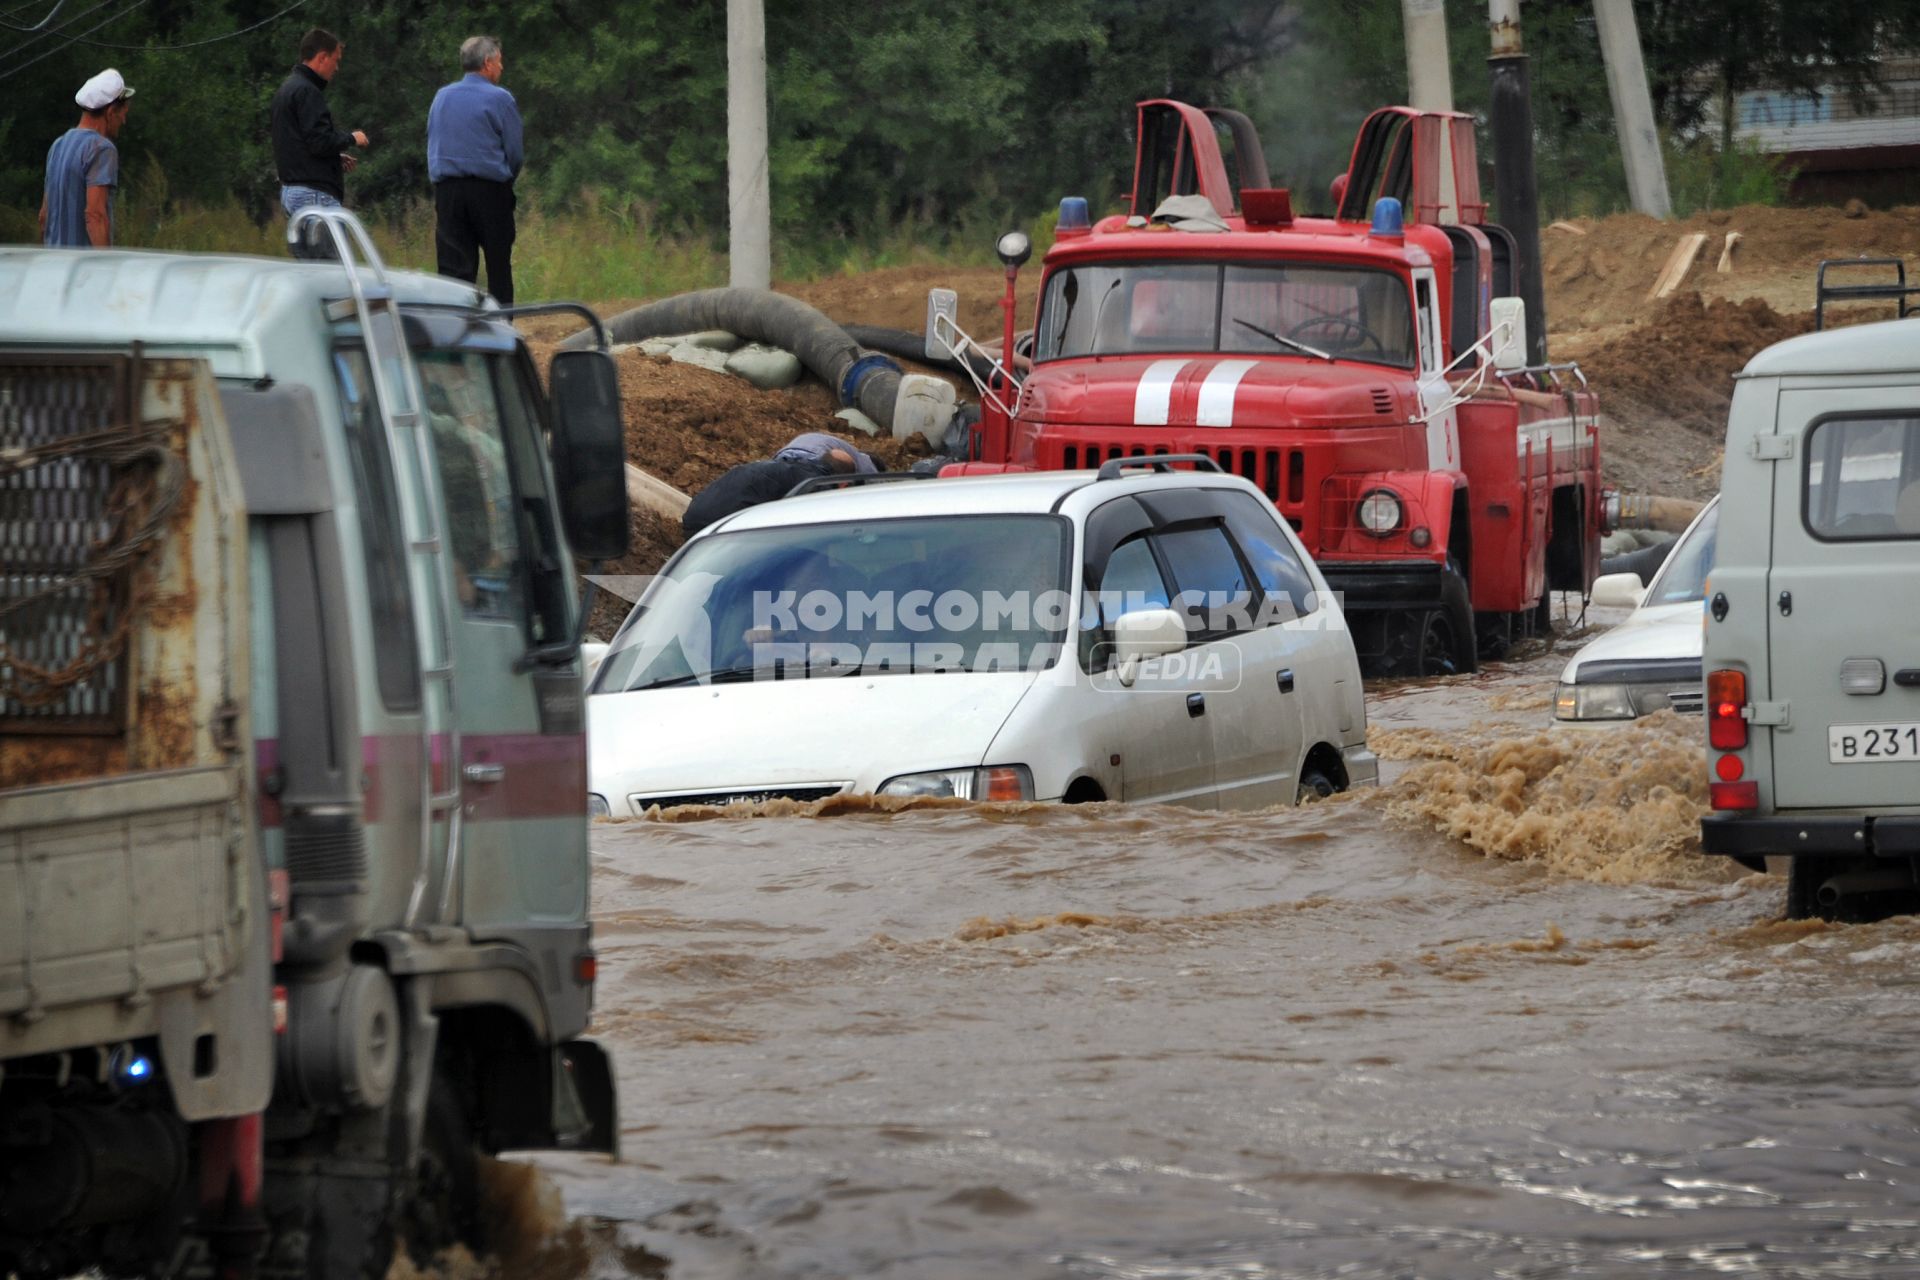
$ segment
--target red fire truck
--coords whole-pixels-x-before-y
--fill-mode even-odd
[[[1437,674],[1466,671],[1549,624],[1551,589],[1585,590],[1597,573],[1604,512],[1595,399],[1575,366],[1548,364],[1542,333],[1527,333],[1523,262],[1512,233],[1485,220],[1470,117],[1394,106],[1372,113],[1359,131],[1348,171],[1333,183],[1334,217],[1296,217],[1288,191],[1271,187],[1254,126],[1238,113],[1162,100],[1140,103],[1131,215],[1089,220],[1084,200],[1065,200],[1054,246],[1047,252],[1029,358],[983,382],[982,413],[960,472],[1089,468],[1123,455],[1200,454],[1257,483],[1301,536],[1343,601],[1362,659],[1374,673]],[[1000,244],[1008,272],[1006,346],[1013,351],[1013,277],[1026,256],[1025,236],[1014,232]]]

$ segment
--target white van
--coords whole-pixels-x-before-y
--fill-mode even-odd
[[[1880,897],[1912,891],[1920,864],[1920,321],[1899,320],[1797,337],[1754,356],[1736,383],[1726,443],[1717,559],[1707,591],[1704,660],[1712,815],[1702,821],[1703,848],[1758,867],[1769,854],[1790,858],[1787,915],[1853,919]]]

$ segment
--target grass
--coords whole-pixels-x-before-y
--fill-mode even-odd
[[[588,194],[564,208],[552,208],[524,199],[518,208],[514,268],[517,297],[530,300],[568,298],[592,300],[657,298],[727,283],[728,269],[724,237],[665,231],[652,225],[644,208],[610,206]],[[975,216],[944,227],[916,221],[866,235],[821,231],[775,236],[774,271],[777,280],[803,281],[905,265],[981,265],[993,263],[993,242],[1006,227]],[[284,256],[284,222],[276,216],[258,223],[238,197],[211,203],[172,198],[158,165],[150,165],[121,191],[115,215],[121,247]],[[435,268],[433,209],[424,201],[368,218],[368,231],[390,265],[432,272]],[[0,206],[0,243],[36,243],[37,211]],[[1051,241],[1053,214],[1033,219],[1026,228],[1041,248]]]

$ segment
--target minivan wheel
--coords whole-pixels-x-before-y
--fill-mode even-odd
[[[1325,770],[1318,766],[1310,766],[1303,769],[1299,781],[1296,803],[1303,804],[1327,798],[1333,795],[1339,788]]]

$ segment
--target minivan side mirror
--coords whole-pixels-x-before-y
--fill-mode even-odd
[[[611,355],[601,350],[558,351],[552,358],[549,377],[553,432],[550,448],[563,528],[573,553],[590,561],[618,559],[631,548],[624,432],[615,364]]]
[[[1590,598],[1592,604],[1610,607],[1638,608],[1645,595],[1645,588],[1638,573],[1630,572],[1620,572],[1604,575],[1596,579],[1591,589]]]
[[[1186,621],[1178,612],[1164,607],[1131,611],[1120,615],[1113,621],[1114,654],[1119,682],[1125,687],[1133,684],[1140,661],[1181,651],[1187,645],[1189,638]]]
[[[1489,320],[1492,337],[1491,356],[1494,367],[1504,373],[1526,368],[1528,346],[1527,319],[1524,299],[1517,297],[1493,298],[1489,304]]]

